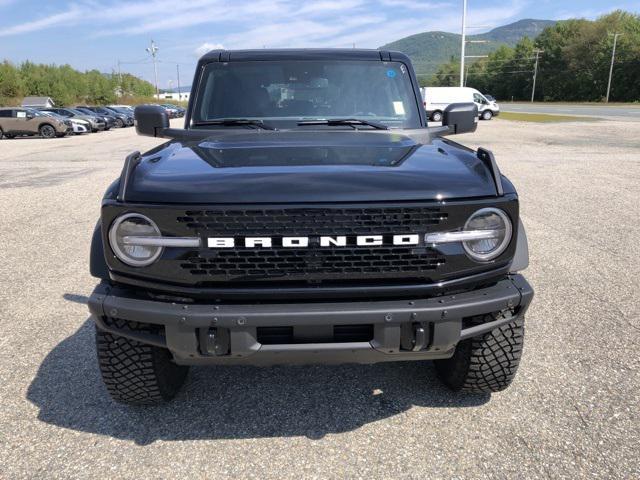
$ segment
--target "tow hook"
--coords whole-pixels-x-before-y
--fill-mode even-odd
[[[221,356],[229,354],[230,339],[229,333],[229,329],[211,327],[213,328],[199,328],[199,338],[200,354],[208,356]]]
[[[427,335],[425,329],[421,324],[418,323],[413,325],[413,330],[414,338],[412,351],[419,351],[423,349],[427,346],[427,340],[428,342]]]
[[[429,337],[428,327],[422,323],[414,322],[416,323],[406,323],[401,326],[401,349],[407,351],[420,351],[427,348],[430,340]]]

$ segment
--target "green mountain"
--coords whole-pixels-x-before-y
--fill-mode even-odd
[[[448,62],[452,57],[459,59],[460,55],[461,39],[460,34],[432,31],[409,36],[383,46],[379,49],[400,51],[408,55],[411,59],[417,74],[434,74],[439,65]],[[467,35],[467,40],[472,41],[482,40],[487,43],[467,43],[466,55],[485,55],[496,50],[501,45],[507,45],[513,47],[522,37],[536,38],[546,27],[554,25],[556,21],[548,20],[523,19],[513,23],[496,28],[488,32],[474,35]]]

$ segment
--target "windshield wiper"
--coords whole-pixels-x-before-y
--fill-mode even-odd
[[[247,119],[235,118],[226,118],[224,119],[220,119],[203,121],[195,122],[193,126],[209,126],[213,125],[232,126],[254,126],[266,130],[275,130],[275,127],[260,120]]]
[[[361,119],[351,118],[346,118],[344,119],[337,119],[317,120],[301,121],[296,124],[300,126],[315,125],[325,125],[332,126],[345,125],[350,126],[357,130],[357,125],[368,126],[378,130],[387,130],[390,128],[387,126],[379,123]]]

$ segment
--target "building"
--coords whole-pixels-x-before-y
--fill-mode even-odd
[[[25,107],[50,108],[55,106],[54,101],[49,97],[43,97],[29,96],[24,98],[22,102],[22,106]]]
[[[158,94],[154,94],[154,97],[159,100],[187,101],[189,101],[190,95],[190,91],[181,91],[180,93],[173,91],[165,91],[167,92],[162,92]]]

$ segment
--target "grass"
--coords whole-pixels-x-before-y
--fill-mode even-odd
[[[598,118],[577,116],[547,114],[529,113],[509,112],[501,112],[499,118],[507,120],[528,122],[543,123],[568,122],[589,122],[598,121]]]

